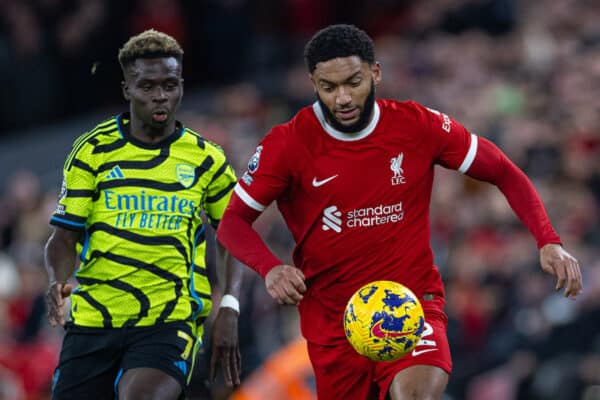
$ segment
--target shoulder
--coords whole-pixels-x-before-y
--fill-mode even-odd
[[[265,139],[272,141],[298,141],[302,142],[306,140],[308,135],[316,131],[314,130],[320,126],[314,112],[312,106],[306,106],[301,109],[285,123],[276,125],[265,135]]]
[[[118,116],[113,116],[103,121],[98,124],[93,128],[86,132],[80,135],[73,143],[73,149],[79,145],[84,144],[90,144],[95,145],[102,141],[106,141],[113,137],[122,136],[120,133],[118,121]]]
[[[226,160],[226,155],[222,147],[218,144],[205,138],[197,132],[191,129],[186,127],[182,134],[183,139],[190,142],[196,146],[192,147],[213,158],[219,160]]]
[[[94,128],[93,128],[77,137],[74,141],[70,152],[65,163],[65,168],[69,168],[74,158],[89,157],[93,154],[93,150],[96,146],[113,142],[122,137],[119,129],[118,116],[113,116],[97,124]]]
[[[427,120],[429,115],[433,110],[415,101],[411,100],[402,101],[387,99],[380,99],[378,102],[384,113],[389,113],[405,120],[422,121]]]

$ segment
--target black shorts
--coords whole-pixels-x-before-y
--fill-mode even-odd
[[[174,322],[148,327],[130,327],[110,329],[67,326],[58,364],[53,377],[52,400],[75,399],[116,399],[119,380],[123,373],[129,369],[143,367],[158,369],[177,379],[182,388],[182,398],[184,398],[199,343],[192,324],[184,322]]]

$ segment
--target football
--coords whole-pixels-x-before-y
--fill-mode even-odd
[[[422,307],[418,299],[411,290],[399,283],[391,281],[374,281],[358,289],[348,301],[344,315],[344,328],[347,339],[355,350],[360,354],[374,361],[389,361],[396,360],[413,350],[419,341],[424,329],[425,320]]]

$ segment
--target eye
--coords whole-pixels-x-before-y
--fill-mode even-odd
[[[352,87],[356,87],[360,86],[360,85],[362,81],[360,80],[355,80],[349,83]]]
[[[322,85],[321,87],[323,91],[329,93],[333,92],[334,88],[332,86],[326,85]]]

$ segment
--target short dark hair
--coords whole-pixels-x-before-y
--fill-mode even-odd
[[[342,24],[331,25],[317,32],[309,41],[306,45],[304,51],[304,58],[310,73],[314,71],[317,63],[340,57],[358,56],[361,60],[367,62],[371,65],[375,63],[374,48],[373,42],[367,33],[354,25]]]
[[[181,64],[183,57],[183,50],[177,40],[166,34],[153,29],[149,29],[137,35],[130,37],[119,51],[118,58],[120,65],[123,70],[129,65],[134,63],[136,59],[143,58],[175,57]]]

